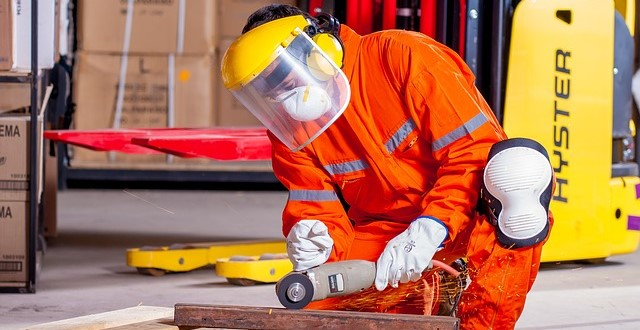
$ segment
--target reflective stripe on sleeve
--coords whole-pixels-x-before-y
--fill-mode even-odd
[[[329,201],[340,201],[335,191],[323,190],[290,190],[289,193],[289,200],[294,201],[324,202]]]
[[[409,119],[403,124],[385,144],[386,149],[389,154],[393,153],[398,146],[399,146],[401,142],[405,140],[410,133],[415,130],[416,126],[412,119]]]
[[[468,121],[463,124],[450,132],[446,135],[437,140],[432,143],[432,149],[434,152],[439,150],[445,147],[451,143],[464,136],[474,131],[482,125],[487,122],[487,118],[485,117],[483,113],[479,113]]]
[[[360,160],[351,161],[342,163],[326,165],[324,167],[330,175],[340,174],[344,174],[359,171],[367,168],[368,166],[364,161]]]

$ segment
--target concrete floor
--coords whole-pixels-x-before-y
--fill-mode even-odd
[[[287,194],[282,191],[212,191],[103,190],[69,189],[58,193],[58,237],[49,240],[35,294],[0,294],[0,329],[25,329],[38,324],[143,305],[173,308],[176,303],[192,303],[280,307],[274,292],[274,284],[243,287],[230,285],[211,268],[184,273],[153,277],[141,275],[126,265],[126,249],[145,246],[164,246],[176,243],[184,243],[254,239],[281,239],[279,218]],[[517,329],[640,329],[640,251],[633,254],[611,257],[601,265],[563,264],[548,264],[543,266],[518,325]]]

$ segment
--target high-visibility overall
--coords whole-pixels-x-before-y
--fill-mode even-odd
[[[511,250],[498,246],[492,225],[475,211],[489,147],[507,137],[474,84],[474,76],[456,53],[422,34],[389,29],[361,37],[344,24],[339,33],[345,46],[344,72],[349,79],[352,91],[351,101],[343,115],[326,131],[301,151],[293,153],[272,135],[274,173],[289,191],[289,197],[283,212],[283,232],[286,236],[297,221],[304,219],[321,219],[328,227],[335,244],[329,262],[348,259],[377,260],[388,241],[406,229],[410,222],[421,215],[436,217],[448,226],[448,237],[434,258],[449,263],[466,256],[472,282],[462,296],[458,312],[462,328],[501,329],[513,328],[538,271],[541,246]],[[431,313],[424,302],[431,275],[424,275],[424,281],[412,282],[379,292],[371,289],[359,294],[361,299],[348,296],[311,303],[308,308],[365,310],[402,313]]]

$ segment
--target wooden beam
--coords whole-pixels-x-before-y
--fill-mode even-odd
[[[174,311],[174,322],[175,326],[224,328],[231,329],[342,329],[436,329],[459,329],[459,319],[445,316],[430,316],[360,312],[313,310],[295,310],[279,308],[255,307],[227,306],[192,304],[176,304]]]

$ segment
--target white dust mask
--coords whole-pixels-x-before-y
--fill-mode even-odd
[[[282,104],[286,112],[294,119],[300,121],[313,121],[319,118],[331,108],[331,98],[325,90],[318,86],[302,86],[281,94],[275,99]]]

